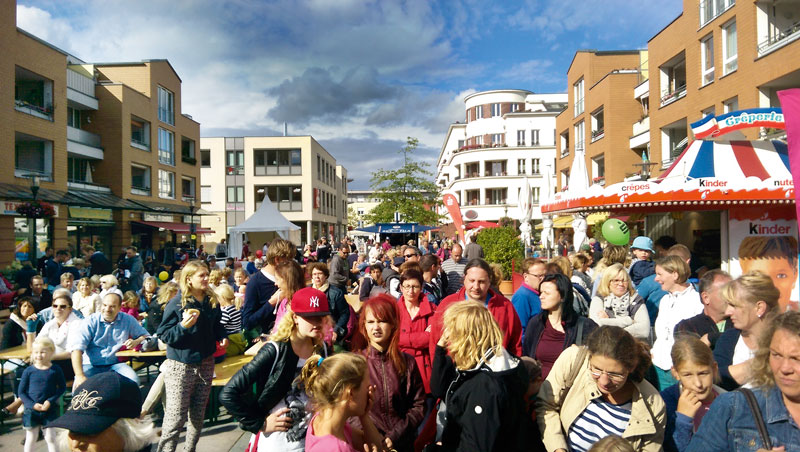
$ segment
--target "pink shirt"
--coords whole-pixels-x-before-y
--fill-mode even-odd
[[[352,446],[352,431],[350,425],[345,422],[344,429],[344,435],[348,442],[342,441],[333,435],[316,436],[313,431],[314,419],[317,417],[315,413],[308,427],[305,442],[305,452],[360,452]]]

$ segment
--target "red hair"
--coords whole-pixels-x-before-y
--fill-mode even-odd
[[[386,352],[396,371],[400,376],[406,373],[406,362],[398,347],[399,337],[399,318],[397,310],[397,301],[391,296],[387,294],[379,294],[369,299],[362,304],[361,313],[359,317],[358,327],[353,337],[352,344],[352,351],[366,356],[368,346],[370,345],[366,330],[366,313],[368,309],[376,319],[389,323],[393,328],[391,340]]]

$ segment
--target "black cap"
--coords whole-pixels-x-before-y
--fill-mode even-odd
[[[120,418],[138,418],[141,413],[142,399],[138,384],[127,378],[113,371],[109,371],[90,377],[74,391],[70,406],[65,413],[47,426],[63,428],[76,433],[86,435],[95,435],[104,431]]]

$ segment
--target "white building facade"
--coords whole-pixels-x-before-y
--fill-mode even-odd
[[[534,205],[533,219],[541,219],[539,203],[545,166],[550,166],[549,173],[552,177],[555,166],[555,117],[567,105],[567,94],[537,94],[524,90],[493,90],[473,94],[465,98],[466,124],[455,123],[450,126],[438,159],[436,181],[443,194],[452,193],[459,202],[463,216],[468,221],[496,221],[505,216],[516,219],[520,217],[517,206],[524,177],[528,176]],[[447,215],[446,209],[442,206],[441,213]],[[554,187],[554,178],[548,186]]]
[[[210,215],[203,215],[202,225],[216,231],[215,235],[206,237],[207,244],[216,243],[226,236],[230,228],[243,222],[254,213],[266,195],[283,216],[301,228],[299,242],[308,243],[324,236],[342,237],[347,231],[347,172],[312,136],[273,136],[269,137],[208,137],[200,139],[201,181],[201,208]]]

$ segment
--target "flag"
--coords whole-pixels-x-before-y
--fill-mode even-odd
[[[792,176],[795,189],[796,211],[799,220],[800,218],[800,203],[798,203],[798,187],[800,187],[800,88],[795,88],[778,91],[778,97],[781,104],[787,137],[789,161]]]
[[[715,116],[710,114],[700,120],[691,124],[691,128],[694,135],[695,139],[701,139],[711,135],[715,135],[719,130]]]
[[[462,216],[459,204],[457,200],[453,194],[445,194],[443,197],[443,201],[452,219],[457,232],[461,240],[461,243],[465,243],[464,232],[464,228]]]

